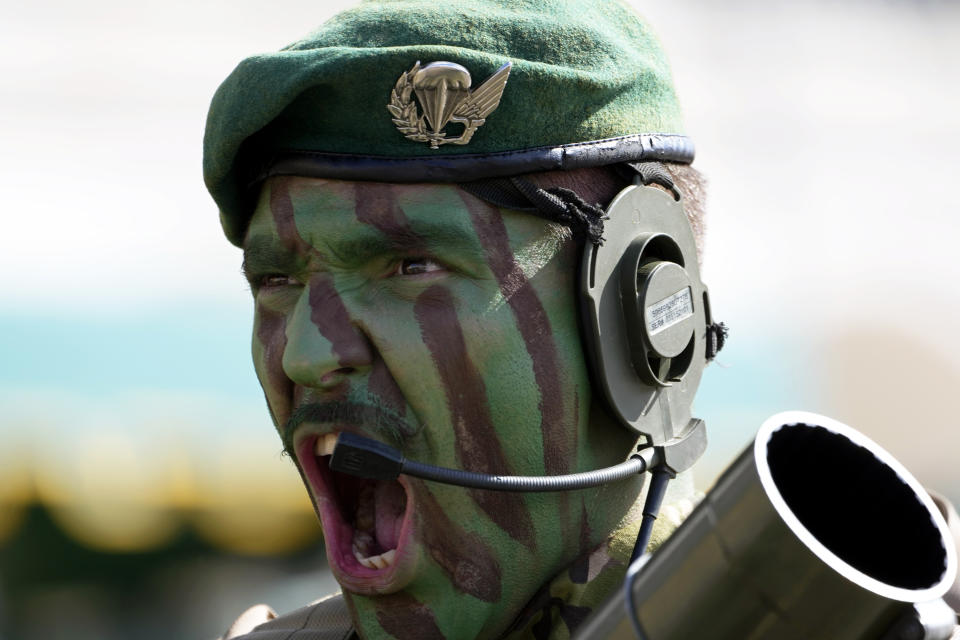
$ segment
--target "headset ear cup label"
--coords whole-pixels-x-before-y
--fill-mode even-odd
[[[692,316],[694,312],[690,287],[687,288],[651,305],[646,308],[647,328],[648,333],[651,337]]]

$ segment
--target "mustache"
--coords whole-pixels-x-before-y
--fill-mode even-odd
[[[396,414],[375,405],[365,404],[344,400],[305,404],[295,409],[285,424],[283,429],[285,449],[292,454],[292,444],[291,437],[297,427],[306,422],[331,423],[361,427],[369,431],[385,434],[395,442],[399,443],[409,428],[405,420]]]

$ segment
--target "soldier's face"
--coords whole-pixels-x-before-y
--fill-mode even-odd
[[[399,481],[366,481],[329,471],[327,457],[315,455],[316,442],[327,434],[348,430],[388,443],[415,460],[494,474],[559,474],[605,464],[625,454],[622,440],[604,448],[584,445],[591,395],[578,334],[575,299],[576,253],[572,242],[536,216],[495,209],[453,186],[358,183],[293,177],[271,179],[264,187],[245,242],[245,267],[257,303],[252,355],[272,416],[287,449],[292,452],[321,518],[330,566],[344,589],[356,622],[366,636],[469,637],[501,631],[537,588],[595,539],[593,493],[522,494],[467,490],[401,476]]]

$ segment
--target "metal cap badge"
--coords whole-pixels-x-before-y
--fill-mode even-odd
[[[419,142],[428,142],[431,148],[436,149],[443,144],[465,145],[470,141],[477,128],[485,123],[485,118],[498,107],[512,65],[509,61],[474,90],[470,92],[471,78],[469,71],[461,65],[445,61],[432,62],[422,67],[418,60],[412,68],[401,75],[391,93],[391,99],[387,107],[397,128],[406,138]],[[447,137],[444,128],[450,121],[464,124],[464,130],[459,137]],[[422,116],[417,107],[418,101],[423,110]]]

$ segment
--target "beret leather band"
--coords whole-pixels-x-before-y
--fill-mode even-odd
[[[686,136],[671,134],[635,134],[600,140],[501,152],[422,157],[398,157],[298,151],[283,152],[250,182],[252,186],[271,176],[291,175],[352,180],[368,180],[398,182],[461,182],[544,171],[574,169],[609,165],[624,162],[658,161],[690,164],[694,158],[694,143]]]

